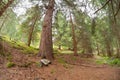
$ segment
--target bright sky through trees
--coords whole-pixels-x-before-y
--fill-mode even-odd
[[[41,1],[37,2],[39,1],[34,1],[34,3],[32,3],[28,0],[21,0],[20,3],[19,2],[15,8],[14,7],[14,12],[18,15],[16,16],[24,15],[25,14],[27,9],[30,8],[36,4],[40,3],[39,4],[39,6],[43,5]],[[77,0],[77,2],[73,4],[79,5],[81,7],[78,7],[78,10],[82,10],[82,11],[87,13],[90,17],[94,17],[97,15],[94,14],[95,10],[96,9],[94,9],[92,4],[87,2],[88,1],[92,1],[90,0]],[[58,4],[62,2],[59,0],[55,0],[57,5],[60,7],[60,4]],[[87,5],[86,6],[86,4],[87,4]]]

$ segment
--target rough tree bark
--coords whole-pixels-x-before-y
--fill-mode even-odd
[[[79,55],[77,53],[77,43],[75,33],[75,27],[72,20],[71,13],[70,15],[70,19],[72,26],[71,24],[72,30],[72,34],[73,44],[74,56],[75,56]]]
[[[28,38],[28,46],[30,46],[31,42],[34,29],[38,16],[36,16],[34,21],[30,29],[30,30]]]
[[[53,50],[52,35],[52,17],[54,9],[54,5],[55,1],[53,0],[49,0],[49,3],[47,8],[46,15],[45,15],[43,24],[41,38],[39,50],[40,50],[39,53],[39,54],[42,58],[46,58],[50,60],[53,60],[54,58],[53,54]]]
[[[1,8],[0,9],[0,15],[1,17],[6,10],[14,1],[15,0],[8,0],[8,2],[9,3],[5,4],[6,5]]]

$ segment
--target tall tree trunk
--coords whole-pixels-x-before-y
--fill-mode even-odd
[[[37,19],[38,16],[36,16],[34,21],[30,29],[29,35],[28,38],[28,46],[30,46],[31,42],[34,29]]]
[[[95,33],[95,26],[96,28],[95,18],[93,18],[92,21],[91,33],[93,36]]]
[[[107,51],[107,56],[110,57],[112,56],[112,53],[110,43],[106,43],[107,47],[106,45]]]
[[[79,55],[77,53],[77,43],[75,33],[75,27],[72,20],[71,13],[70,16],[72,27],[71,25],[72,29],[72,32],[73,44],[74,56],[75,56]]]
[[[0,9],[0,15],[1,17],[6,10],[14,1],[15,0],[8,0],[8,2],[9,3],[5,4],[6,5],[1,8]]]
[[[97,43],[97,55],[100,55],[99,47]]]
[[[59,44],[58,49],[61,50],[61,45],[60,46]]]
[[[120,49],[118,47],[117,49],[116,58],[120,58]]]
[[[54,5],[55,1],[53,0],[49,0],[49,3],[47,8],[46,15],[45,15],[43,24],[41,37],[40,46],[40,47],[39,51],[40,49],[39,54],[42,58],[48,58],[46,59],[53,60],[54,58],[53,54],[53,50],[52,35],[52,17],[54,9]]]

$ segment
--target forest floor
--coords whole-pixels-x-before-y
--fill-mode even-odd
[[[81,56],[73,57],[73,55],[71,54],[57,54],[55,55],[55,59],[51,64],[47,66],[41,67],[39,65],[40,58],[34,55],[35,56],[31,55],[22,54],[14,50],[14,52],[12,54],[12,59],[11,61],[15,63],[14,67],[9,68],[7,67],[6,66],[7,62],[8,62],[5,58],[1,57],[0,58],[0,80],[120,80],[120,67],[115,67],[104,64],[101,65],[97,64],[94,62],[95,58],[84,58]]]
[[[34,48],[29,48],[16,43],[17,42],[11,42],[4,40],[1,39],[0,44],[0,80],[120,80],[120,67],[107,65],[108,64],[97,64],[96,62],[97,58],[85,58],[85,55],[73,56],[73,54],[62,54],[64,53],[55,54],[55,59],[52,63],[47,66],[40,67],[40,57],[36,57],[38,56],[33,54],[35,52],[37,52],[32,49]],[[33,53],[31,54],[32,51]]]

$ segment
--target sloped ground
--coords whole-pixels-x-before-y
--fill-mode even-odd
[[[4,53],[8,55],[1,55],[0,58],[0,80],[120,80],[120,68],[118,67],[113,67],[106,65],[99,65],[94,62],[95,59],[93,58],[83,58],[83,56],[73,57],[73,55],[69,54],[70,55],[56,54],[55,56],[55,60],[48,66],[40,67],[39,64],[40,58],[35,55],[31,54],[23,54],[23,51],[21,51],[21,46],[19,49],[15,47],[11,47],[8,43],[4,43],[4,49],[7,53],[7,49],[10,54],[6,53]],[[8,68],[6,64],[10,61],[12,62],[16,65],[14,67]]]

